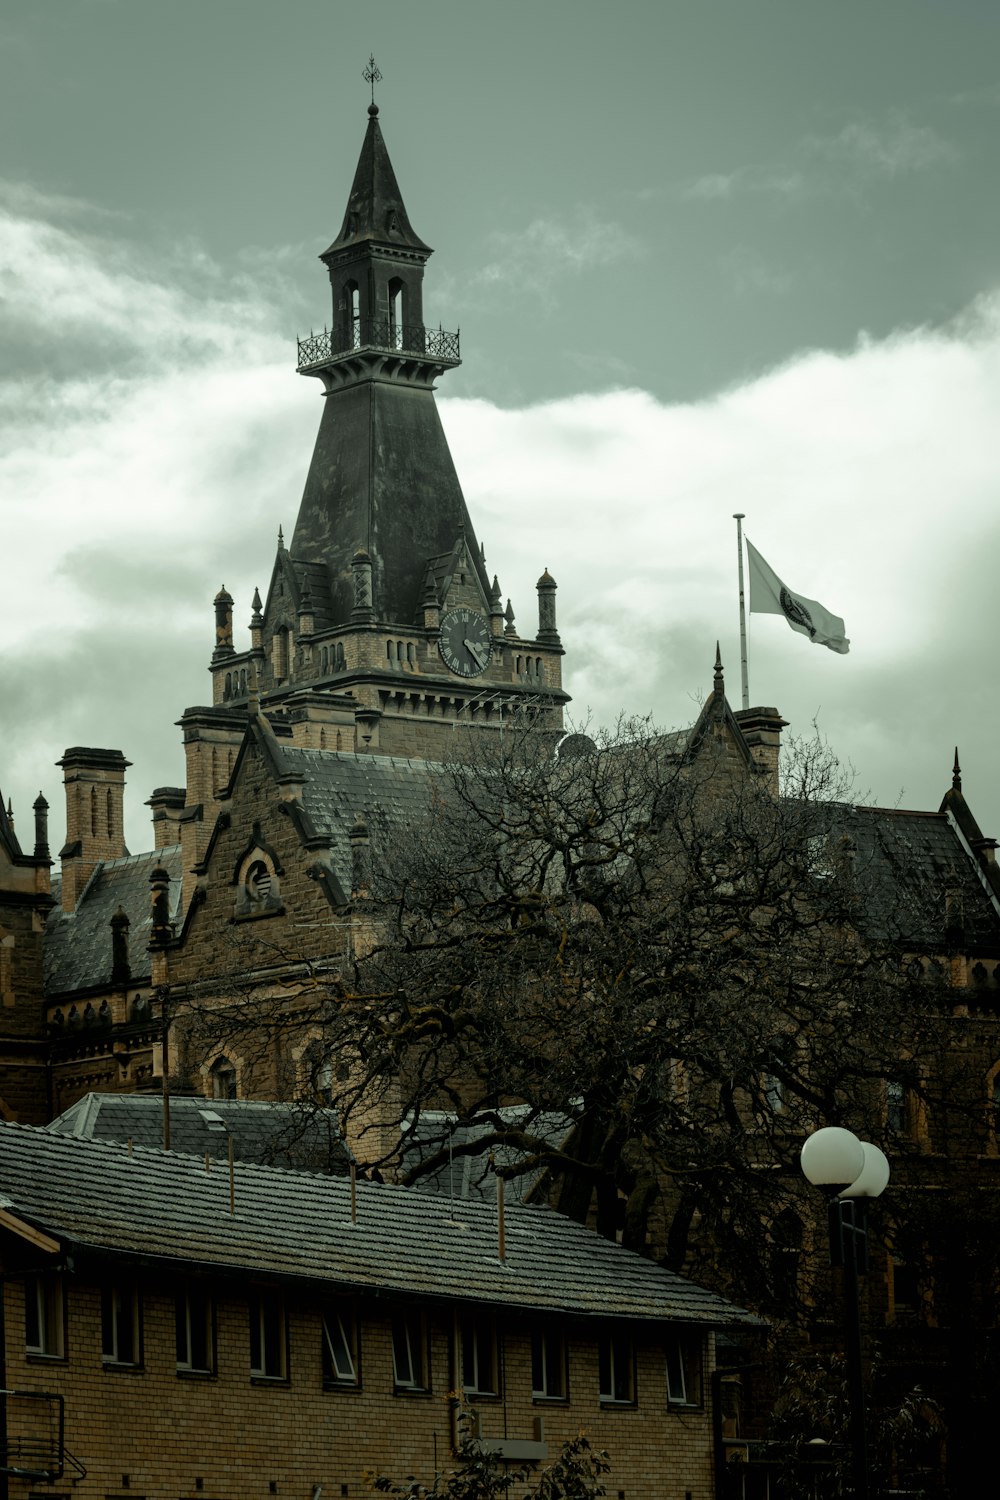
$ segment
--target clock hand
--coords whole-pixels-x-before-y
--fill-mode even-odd
[[[488,651],[478,643],[466,638],[463,643],[478,665],[483,669],[487,665],[489,658]]]

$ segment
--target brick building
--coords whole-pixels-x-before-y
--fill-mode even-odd
[[[600,1238],[548,1209],[441,1200],[394,1187],[218,1162],[0,1124],[0,1255],[3,1275],[7,1485],[11,1497],[71,1492],[79,1496],[218,1497],[364,1495],[365,1471],[428,1476],[449,1463],[455,1433],[447,1392],[462,1389],[475,1409],[481,1438],[509,1461],[543,1463],[582,1428],[612,1456],[612,1486],[626,1496],[705,1500],[714,1492],[711,1381],[716,1331],[757,1321],[715,1295]]]

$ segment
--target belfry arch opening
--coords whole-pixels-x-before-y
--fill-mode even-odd
[[[392,278],[388,284],[388,308],[389,342],[391,347],[397,349],[403,348],[403,331],[406,319],[405,284],[400,278]]]

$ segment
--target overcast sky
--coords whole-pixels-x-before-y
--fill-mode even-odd
[[[461,330],[464,365],[439,384],[441,410],[478,533],[526,632],[535,618],[534,582],[546,565],[557,580],[568,685],[577,722],[645,712],[666,728],[690,721],[708,690],[719,637],[732,701],[740,702],[734,511],[745,511],[747,534],[786,583],[846,618],[850,656],[812,646],[773,615],[750,620],[750,693],[807,734],[814,721],[878,802],[936,809],[959,743],[968,797],[987,833],[1000,834],[995,631],[1000,479],[1000,206],[995,177],[1000,115],[1000,8],[986,0],[845,0],[824,7],[795,0],[424,0],[6,0],[0,12],[0,550],[6,647],[0,660],[0,784],[31,847],[30,804],[41,787],[53,805],[53,846],[65,834],[57,757],[72,744],[119,747],[133,763],[127,796],[129,846],[149,847],[144,801],[154,786],[184,781],[178,715],[208,697],[214,592],[229,587],[243,645],[254,586],[267,587],[278,524],[291,534],[320,412],[320,384],[295,375],[295,336],[329,320],[329,287],[317,257],[338,229],[366,124],[365,60],[376,52],[382,127],[415,231],[436,249],[425,278],[427,321]]]

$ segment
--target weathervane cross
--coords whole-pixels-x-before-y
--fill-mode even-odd
[[[374,106],[374,88],[376,83],[382,81],[382,74],[378,68],[373,54],[370,56],[368,65],[363,72],[364,79],[371,85],[371,101]]]

